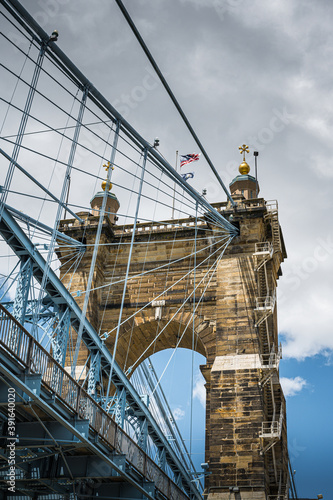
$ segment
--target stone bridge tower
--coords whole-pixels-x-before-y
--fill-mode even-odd
[[[128,281],[116,355],[116,360],[123,369],[135,369],[138,360],[142,361],[154,352],[179,345],[199,352],[205,356],[206,364],[200,367],[206,382],[206,439],[205,452],[209,475],[206,476],[205,495],[207,499],[280,500],[288,498],[288,458],[286,430],[285,401],[279,381],[279,361],[281,357],[277,331],[276,288],[281,271],[280,266],[286,254],[278,218],[277,204],[257,197],[259,188],[256,179],[249,174],[250,169],[244,158],[239,174],[230,185],[231,194],[237,205],[235,209],[228,203],[217,203],[213,205],[228,220],[239,227],[239,236],[232,241],[219,263],[206,291],[200,309],[194,320],[195,341],[193,345],[193,326],[187,324],[193,310],[193,301],[186,304],[177,312],[184,300],[184,283],[171,288],[188,270],[189,263],[181,259],[193,248],[194,218],[175,221],[137,225],[135,242],[149,241],[149,255],[145,245],[137,245],[132,259],[131,276],[159,267],[172,260],[177,262],[169,268],[162,267],[156,271]],[[113,245],[100,245],[93,283],[94,289],[113,281],[112,293],[108,287],[100,288],[91,294],[87,316],[99,332],[112,331],[106,343],[112,353],[122,297],[122,283],[115,284],[125,276],[129,245],[132,234],[132,226],[117,226],[115,215],[120,202],[109,192],[107,209],[113,214],[104,218],[101,242]],[[61,221],[60,230],[87,243],[87,250],[74,276],[65,258],[66,249],[59,250],[59,256],[63,263],[61,270],[63,282],[71,285],[71,290],[85,290],[93,249],[97,229],[101,192],[92,201],[92,213],[82,212],[78,215],[86,221],[82,226],[74,219]],[[214,229],[208,221],[201,221],[198,260],[204,261],[217,246],[211,236]],[[79,356],[79,364],[85,365],[86,353],[82,347]],[[151,306],[137,313],[140,305],[152,301]],[[153,300],[167,289],[161,300]],[[83,298],[78,296],[77,300],[81,306]]]

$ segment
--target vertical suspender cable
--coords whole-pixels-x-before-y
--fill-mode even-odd
[[[194,382],[193,378],[194,364],[194,359],[195,337],[195,326],[196,296],[196,263],[197,241],[197,229],[198,217],[197,219],[198,213],[198,201],[196,204],[195,228],[194,251],[194,263],[193,286],[193,303],[192,334],[192,340],[191,373],[191,385],[190,389],[191,393],[190,404],[190,442],[189,453],[191,459],[192,451],[192,446],[193,424],[193,390]]]
[[[60,197],[54,226],[47,259],[47,266],[43,276],[39,294],[39,298],[37,307],[34,312],[33,332],[35,333],[37,330],[38,315],[40,310],[42,297],[48,280],[51,263],[56,242],[56,236],[62,209],[64,205],[67,189],[68,191],[68,185],[74,160],[83,118],[88,93],[88,89],[86,86],[83,91],[73,139],[70,152],[61,193]]]
[[[175,204],[176,188],[176,183],[174,180],[173,196],[172,213],[172,219],[174,219]],[[176,151],[176,154],[175,169],[177,173],[178,154],[178,151]]]
[[[146,165],[147,155],[147,149],[144,149],[144,155],[143,162],[139,188],[138,193],[136,209],[132,231],[132,235],[128,258],[125,278],[122,297],[115,340],[113,350],[112,361],[109,378],[105,401],[105,409],[108,403],[108,398],[111,384],[113,369],[119,335],[121,323],[126,291],[133,249],[136,228],[141,198],[143,183]]]
[[[99,216],[99,222],[96,234],[93,253],[85,296],[84,302],[80,319],[80,323],[77,335],[77,339],[73,358],[72,375],[75,379],[75,369],[78,358],[85,318],[88,306],[92,282],[94,274],[97,257],[104,218],[107,200],[108,198],[108,190],[105,189],[101,208]],[[110,165],[113,165],[115,157],[118,141],[120,126],[119,120],[117,123],[110,160]],[[109,186],[112,169],[108,167],[107,173],[106,186]]]
[[[5,181],[0,203],[0,220],[1,220],[4,208],[13,176],[16,163],[24,135],[28,119],[30,115],[31,108],[35,93],[44,57],[47,48],[48,42],[42,42],[40,50],[29,89],[18,132],[15,144],[13,149],[12,158],[10,162]]]

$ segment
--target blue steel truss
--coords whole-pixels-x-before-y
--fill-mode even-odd
[[[74,299],[51,269],[47,267],[47,263],[7,210],[5,207],[0,224],[0,234],[20,259],[31,259],[34,278],[41,284],[44,273],[48,270],[48,279],[45,289],[48,297],[57,308],[67,311],[71,326],[76,332],[82,324],[82,340],[91,352],[99,353],[101,369],[108,378],[112,370],[112,382],[115,386],[118,393],[125,393],[127,404],[138,417],[141,429],[140,438],[142,445],[148,433],[158,448],[165,450],[166,461],[172,469],[179,473],[180,483],[188,495],[198,498],[202,498],[193,481],[193,477],[184,467],[181,461],[177,456],[150,413],[148,408],[131,384],[91,325],[86,318],[82,318],[82,312]],[[19,335],[15,331],[15,338]]]

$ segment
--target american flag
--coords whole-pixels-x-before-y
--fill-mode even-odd
[[[180,158],[180,167],[182,167],[194,161],[200,160],[199,159],[199,155],[201,154],[197,154],[193,153],[194,154],[181,155]]]

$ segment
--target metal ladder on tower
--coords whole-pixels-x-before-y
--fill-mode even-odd
[[[283,417],[283,409],[281,401],[276,401],[274,385],[278,379],[277,372],[281,355],[281,349],[276,349],[274,342],[271,338],[270,331],[271,326],[269,319],[273,314],[275,306],[275,291],[273,291],[272,277],[269,274],[268,263],[273,258],[274,252],[281,250],[280,230],[278,220],[277,203],[270,203],[267,215],[270,219],[272,230],[272,241],[259,242],[255,244],[255,250],[253,254],[254,260],[254,268],[257,275],[258,296],[256,299],[256,306],[254,310],[256,321],[256,326],[260,335],[261,351],[260,356],[263,376],[259,383],[265,393],[266,407],[266,421],[262,422],[262,427],[260,433],[263,442],[262,455],[270,450],[279,440],[281,436]]]

